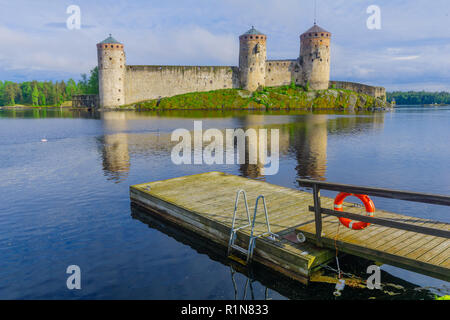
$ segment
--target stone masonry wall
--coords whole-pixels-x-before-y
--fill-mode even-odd
[[[266,60],[266,69],[265,86],[276,86],[289,85],[294,80],[295,82],[295,74],[301,71],[300,70],[296,60]]]
[[[386,91],[384,87],[373,86],[357,83],[341,81],[330,81],[329,84],[329,88],[332,88],[350,90],[359,93],[361,93],[373,96],[377,98],[381,98],[386,101]]]
[[[206,91],[230,88],[239,88],[239,71],[237,67],[223,66],[126,66],[125,99],[125,103],[129,104],[142,101],[192,92],[201,91]]]

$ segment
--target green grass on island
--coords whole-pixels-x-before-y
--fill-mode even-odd
[[[182,94],[170,97],[145,101],[122,106],[121,109],[147,109],[151,110],[166,109],[319,109],[361,110],[389,108],[391,106],[382,99],[377,99],[372,96],[357,93],[349,90],[333,89],[312,91],[296,85],[287,85],[289,86],[271,87],[266,87],[253,92],[240,89],[223,89],[204,92],[197,92]]]

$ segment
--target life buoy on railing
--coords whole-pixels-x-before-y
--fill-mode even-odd
[[[336,197],[334,203],[334,211],[343,211],[343,202],[346,197],[351,196],[355,196],[360,199],[363,203],[366,211],[366,215],[372,217],[375,211],[375,207],[373,201],[366,195],[341,192]],[[364,222],[358,221],[360,222],[355,222],[349,218],[339,217],[339,221],[348,228],[355,230],[361,230],[366,228],[371,223]]]

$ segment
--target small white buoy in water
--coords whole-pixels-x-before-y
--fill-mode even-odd
[[[48,140],[44,138],[45,139],[41,139],[41,142],[47,142]]]

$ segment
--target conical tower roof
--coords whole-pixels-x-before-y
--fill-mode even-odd
[[[329,33],[331,32],[327,31],[316,24],[313,25],[315,26],[313,26],[309,29],[302,34],[313,33]]]
[[[261,32],[255,29],[253,25],[252,28],[243,34],[244,35],[266,35]]]
[[[111,34],[109,34],[109,37],[99,43],[102,44],[122,44],[116,40],[117,39],[113,38]]]

